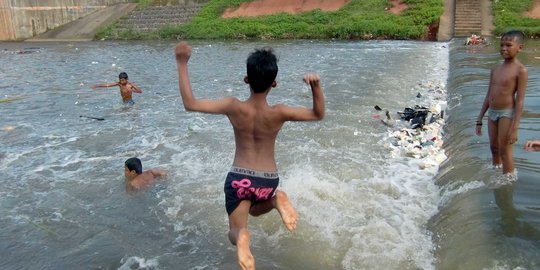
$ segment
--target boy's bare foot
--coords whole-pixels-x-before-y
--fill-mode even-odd
[[[296,227],[297,223],[297,213],[288,199],[287,195],[282,191],[277,191],[275,196],[276,208],[280,214],[284,224],[289,231],[293,231]]]
[[[249,232],[245,229],[240,231],[238,237],[236,245],[237,245],[237,250],[238,262],[242,270],[255,270],[255,262],[249,247]]]

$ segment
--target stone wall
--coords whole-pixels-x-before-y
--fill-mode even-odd
[[[151,6],[135,10],[119,21],[117,26],[119,30],[133,30],[139,32],[150,32],[155,31],[167,25],[180,25],[189,22],[198,12],[203,5],[205,1],[198,2],[194,1],[190,1],[185,4],[176,4],[155,6]]]
[[[209,1],[207,0],[151,0],[150,3],[154,6],[162,6],[181,5],[192,5],[203,4]]]
[[[27,39],[90,14],[107,6],[119,3],[134,2],[130,0],[0,0],[0,31],[0,40],[20,40]]]

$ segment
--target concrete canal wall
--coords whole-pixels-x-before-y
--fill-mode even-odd
[[[9,40],[22,40],[30,38],[95,12],[111,5],[121,3],[134,2],[129,0],[0,0],[0,40],[6,41]]]

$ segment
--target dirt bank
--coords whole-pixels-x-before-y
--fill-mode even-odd
[[[238,9],[227,9],[222,16],[223,18],[242,17],[251,17],[265,15],[269,15],[284,12],[291,14],[295,14],[313,10],[320,9],[323,11],[334,11],[338,10],[351,1],[349,0],[337,0],[333,1],[311,0],[258,0],[258,1],[242,3]]]
[[[534,3],[533,8],[527,12],[524,13],[524,16],[536,19],[540,19],[540,0],[536,0]]]
[[[391,0],[392,6],[390,9],[388,9],[389,12],[395,15],[399,15],[405,10],[408,8],[408,5],[402,2],[402,0]]]

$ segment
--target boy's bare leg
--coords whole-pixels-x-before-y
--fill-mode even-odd
[[[296,211],[288,199],[288,197],[285,192],[281,191],[277,191],[275,196],[273,198],[274,205],[280,214],[284,224],[289,231],[293,231],[296,227],[297,223],[297,215]]]
[[[277,191],[275,196],[270,199],[270,200],[253,205],[250,210],[250,214],[254,216],[258,216],[269,212],[275,208],[278,210],[287,229],[291,231],[295,229],[297,221],[297,214],[295,210],[289,200],[285,192],[281,191]]]
[[[267,213],[276,207],[281,217],[284,224],[289,231],[293,231],[296,227],[297,221],[297,214],[294,208],[290,202],[285,192],[277,190],[274,197],[267,201],[259,203],[251,207],[250,214],[254,216],[258,216]]]
[[[229,217],[229,222],[230,230],[228,235],[229,239],[232,244],[237,246],[237,252],[238,262],[242,270],[255,270],[255,263],[254,258],[250,250],[250,236],[249,232],[247,228],[247,222],[249,210],[251,206],[251,202],[248,200],[242,200],[239,205],[233,212]]]
[[[503,174],[510,173],[514,173],[513,154],[513,144],[508,143],[509,136],[509,132],[511,128],[512,123],[512,119],[504,117],[498,121],[498,135],[499,155],[501,159],[502,163],[503,170]]]
[[[499,138],[498,134],[499,130],[498,126],[498,122],[495,122],[488,119],[488,131],[490,146],[490,148],[492,156],[492,165],[495,167],[501,166],[502,162],[501,161],[499,143]]]

